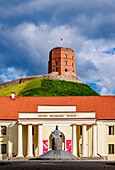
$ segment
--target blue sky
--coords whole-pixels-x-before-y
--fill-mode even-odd
[[[92,87],[98,92],[103,95],[110,95],[115,94],[115,0],[95,0],[97,1],[89,0],[47,0],[4,0],[0,0],[0,83],[16,79],[20,77],[30,76],[40,74],[46,74],[48,69],[48,64],[47,64],[49,52],[52,48],[62,45],[61,44],[60,40],[63,36],[63,46],[72,48],[75,52],[76,56],[76,72],[78,77],[83,83],[87,83]]]

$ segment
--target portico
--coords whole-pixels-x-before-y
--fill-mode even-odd
[[[64,145],[63,149],[71,153],[76,156],[88,157],[92,156],[96,157],[97,155],[97,127],[95,115],[95,112],[77,112],[72,110],[72,109],[76,109],[71,106],[71,110],[67,111],[65,107],[65,111],[60,110],[56,105],[56,109],[58,108],[58,112],[55,112],[54,107],[52,108],[53,112],[51,112],[51,105],[48,109],[48,105],[47,108],[47,112],[42,111],[43,108],[39,108],[38,112],[34,113],[19,113],[18,126],[18,152],[17,156],[22,157],[20,156],[24,156],[31,157],[41,155],[41,154],[50,149],[49,144],[51,139],[47,137],[55,128],[56,125],[58,125],[60,130],[64,135],[65,138]],[[32,127],[34,130],[34,134],[32,134]],[[44,152],[44,145],[47,148]],[[26,142],[23,142],[25,138]],[[24,151],[24,148],[26,148],[26,151]],[[23,130],[26,129],[25,131]]]

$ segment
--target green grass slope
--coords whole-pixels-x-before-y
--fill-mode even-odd
[[[37,88],[41,87],[41,80],[39,79],[33,79],[35,80],[28,81],[21,84],[14,85],[12,86],[0,89],[0,96],[10,96],[11,94],[11,92],[15,92],[16,94],[16,96],[20,96],[20,94],[21,94],[25,91],[35,88]]]
[[[89,86],[87,84],[83,84],[79,83],[71,82],[57,80],[39,79],[33,79],[35,80],[28,81],[24,83],[15,85],[1,89],[0,90],[0,96],[10,96],[12,91],[16,93],[16,96],[98,96],[100,95]]]

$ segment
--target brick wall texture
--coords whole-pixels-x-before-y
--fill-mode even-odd
[[[57,72],[58,72],[59,75],[71,76],[73,76],[71,75],[76,76],[75,63],[75,54],[73,50],[69,48],[66,48],[58,47],[53,49],[52,49],[49,54],[48,70],[48,73]]]

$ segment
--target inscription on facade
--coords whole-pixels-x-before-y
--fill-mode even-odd
[[[46,119],[57,118],[68,118],[69,119],[74,118],[72,119],[77,118],[95,118],[95,112],[88,112],[90,113],[86,112],[81,113],[83,112],[77,113],[70,113],[72,112],[69,113],[65,112],[67,113],[62,112],[64,113],[60,112],[62,113],[55,113],[57,112],[53,113],[49,112],[51,113],[19,113],[19,118],[38,118],[43,119],[41,118],[45,119],[46,117]]]
[[[41,118],[43,117],[44,119],[45,117],[50,118],[74,118],[78,117],[78,114],[73,114],[75,115],[69,114],[71,115],[62,114],[64,115],[60,114],[62,115],[58,114],[50,114],[52,115],[49,114],[45,115],[47,114],[44,114],[40,115],[36,115]]]
[[[51,117],[64,117],[64,115],[48,115]]]

